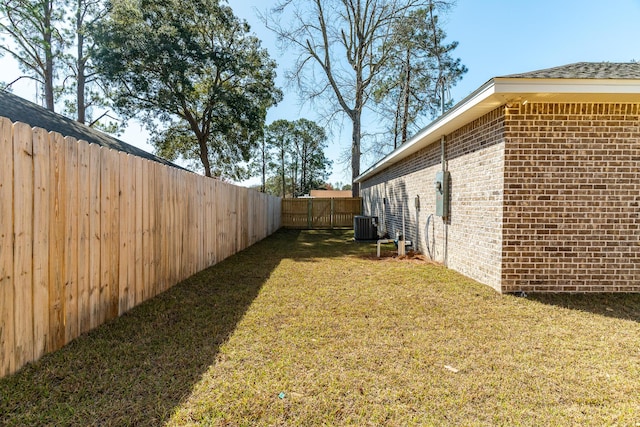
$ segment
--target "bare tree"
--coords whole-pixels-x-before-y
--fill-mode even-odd
[[[363,109],[370,100],[372,89],[385,70],[389,56],[388,43],[395,22],[404,18],[410,11],[434,3],[429,0],[281,0],[268,16],[263,16],[266,26],[276,33],[284,48],[295,48],[299,55],[289,76],[297,85],[302,96],[311,99],[322,97],[332,100],[336,108],[348,116],[352,124],[351,162],[352,182],[360,173],[360,165],[362,130],[361,125]],[[354,196],[359,196],[359,186],[353,181],[352,192]],[[321,78],[317,78],[316,71],[320,71]]]
[[[75,53],[68,58],[68,66],[71,71],[72,85],[75,93],[74,102],[67,103],[67,108],[71,113],[75,112],[77,121],[90,126],[94,125],[108,113],[106,112],[97,119],[92,118],[90,112],[93,107],[105,107],[108,102],[104,96],[104,89],[100,86],[97,74],[94,70],[91,61],[91,53],[94,48],[94,42],[93,37],[89,29],[106,16],[108,10],[105,0],[74,0],[72,7],[74,8],[72,22],[73,26],[70,30],[69,37],[75,37]]]
[[[446,35],[440,24],[434,6],[427,9],[420,9],[413,11],[403,20],[396,23],[394,27],[394,34],[390,41],[389,50],[393,53],[389,65],[389,71],[384,79],[380,81],[374,92],[374,97],[382,112],[394,117],[391,129],[393,136],[394,148],[408,140],[410,128],[417,131],[420,118],[429,115],[433,118],[442,113],[453,104],[453,100],[443,99],[443,94],[458,82],[467,70],[460,60],[452,58],[452,53],[457,46],[458,42],[444,43]]]
[[[15,46],[0,44],[0,49],[14,58],[28,78],[36,81],[43,88],[46,108],[53,111],[55,102],[54,95],[54,87],[55,73],[64,52],[65,41],[61,33],[64,17],[64,8],[55,0],[0,0],[0,34],[7,36],[13,41]]]

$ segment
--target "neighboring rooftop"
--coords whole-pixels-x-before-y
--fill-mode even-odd
[[[310,190],[310,197],[315,198],[352,198],[352,190]]]
[[[0,117],[5,117],[14,122],[21,122],[33,127],[37,127],[88,142],[94,144],[140,157],[174,167],[184,169],[169,161],[87,126],[53,112],[6,91],[0,91]]]
[[[640,102],[640,63],[581,62],[547,69],[492,78],[445,113],[421,130],[405,143],[387,155],[356,178],[356,182],[362,182],[392,165],[426,147],[440,140],[441,136],[447,134],[505,104],[542,102],[546,103],[561,102],[565,103],[586,102]]]

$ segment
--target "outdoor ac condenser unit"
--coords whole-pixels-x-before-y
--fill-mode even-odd
[[[377,217],[363,216],[354,216],[354,236],[355,240],[374,240],[378,239],[377,228]]]

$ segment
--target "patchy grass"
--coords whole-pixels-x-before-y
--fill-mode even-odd
[[[119,319],[76,340],[68,346],[0,382],[0,424],[105,425],[449,425],[640,425],[640,295],[543,295],[526,298],[498,295],[491,289],[417,257],[401,260],[372,258],[376,245],[355,243],[348,232],[307,232],[283,231],[232,258],[193,277]]]

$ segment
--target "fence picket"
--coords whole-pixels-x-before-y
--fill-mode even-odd
[[[90,308],[89,319],[89,327],[94,328],[102,323],[101,307],[102,297],[102,285],[101,250],[101,221],[102,211],[101,184],[102,172],[101,154],[102,148],[92,143],[89,147],[89,219],[89,285],[88,283]]]
[[[167,288],[168,282],[173,279],[173,264],[174,260],[169,255],[172,251],[172,241],[174,241],[173,230],[173,210],[175,194],[171,177],[171,171],[165,166],[161,166],[161,175],[164,187],[163,192],[159,195],[163,201],[163,207],[159,211],[162,213],[161,222],[163,229],[161,253],[162,254],[161,265],[161,287],[159,293],[164,292]]]
[[[15,316],[15,351],[16,365],[20,366],[33,360],[34,356],[33,347],[33,224],[33,167],[32,130],[28,125],[17,123],[14,129],[14,208],[16,213],[14,217],[14,269],[13,273],[15,294],[14,299],[16,305]]]
[[[126,187],[129,192],[128,201],[129,210],[126,214],[127,218],[128,267],[127,270],[128,274],[127,276],[128,284],[127,288],[128,292],[128,303],[125,310],[126,312],[135,306],[135,285],[136,277],[135,252],[136,239],[135,235],[136,229],[136,217],[135,213],[136,201],[135,163],[135,157],[127,154],[126,159],[126,165],[128,181]]]
[[[78,178],[77,155],[77,141],[73,138],[66,137],[63,142],[65,152],[65,176],[66,180],[63,184],[66,189],[65,198],[66,202],[65,217],[65,239],[64,243],[65,263],[64,269],[65,323],[65,343],[69,342],[78,335],[78,303],[77,299],[78,293],[77,275],[78,269],[78,205]]]
[[[149,194],[149,245],[145,249],[150,251],[149,266],[149,278],[147,284],[150,289],[146,298],[150,298],[156,295],[158,287],[157,276],[159,232],[157,224],[156,218],[160,209],[160,201],[157,196],[158,185],[159,185],[156,173],[158,165],[153,162],[148,162]]]
[[[120,182],[118,178],[120,174],[119,152],[110,149],[107,153],[112,169],[111,175],[109,181],[109,190],[112,201],[110,208],[111,210],[110,215],[109,234],[112,240],[109,245],[109,264],[111,267],[109,270],[109,303],[108,320],[118,317],[119,313],[119,250],[120,246],[119,241],[120,236],[119,232],[120,226],[119,219],[121,191],[120,190]]]
[[[13,125],[8,119],[0,118],[0,171],[0,224],[0,376],[5,376],[17,369],[15,364],[14,305],[14,292],[13,275],[14,257],[13,253],[14,247],[13,222],[14,213],[13,192],[13,174],[14,170],[13,163]]]
[[[64,270],[65,258],[64,249],[65,217],[66,204],[64,199],[65,167],[65,153],[62,134],[54,133],[48,133],[51,144],[50,149],[50,204],[50,241],[49,252],[50,256],[49,267],[49,332],[47,350],[51,351],[64,345],[65,334],[64,319]]]
[[[118,221],[119,241],[118,260],[119,264],[118,287],[118,315],[125,313],[129,308],[129,275],[128,271],[130,263],[130,257],[129,250],[130,246],[129,233],[129,223],[128,219],[131,211],[131,204],[130,197],[131,193],[130,184],[130,169],[128,166],[128,155],[123,152],[118,152],[116,161],[119,164],[120,172],[118,176],[119,180],[119,217]]]
[[[142,158],[134,156],[135,186],[136,190],[135,199],[135,227],[134,231],[135,239],[135,297],[134,306],[144,301],[143,293],[144,283],[144,278],[143,274],[144,268],[144,255],[143,236],[144,232],[143,225],[144,192],[143,187],[143,165],[144,161]]]
[[[111,294],[112,294],[111,288],[115,286],[113,278],[114,274],[113,271],[117,270],[117,266],[112,264],[111,256],[114,239],[113,221],[114,211],[113,205],[117,202],[114,192],[114,187],[113,182],[117,174],[115,174],[110,150],[102,148],[100,152],[101,171],[100,192],[101,201],[100,203],[101,209],[100,234],[101,238],[100,243],[100,271],[101,269],[99,315],[100,323],[103,323],[110,319]]]
[[[78,333],[81,334],[90,330],[91,307],[90,300],[90,244],[91,240],[90,235],[90,217],[91,213],[90,194],[90,145],[85,141],[78,141],[78,202],[77,206],[78,224],[78,274],[77,278],[78,288],[78,295],[77,299],[78,309]]]
[[[49,195],[50,189],[49,185],[50,169],[50,145],[48,132],[36,128],[33,132],[34,195],[33,200],[34,206],[33,275],[33,284],[34,358],[38,358],[45,353],[47,346],[46,338],[49,333],[49,221],[50,210],[49,205],[50,199]]]
[[[150,185],[152,181],[150,178],[149,161],[144,159],[142,162],[143,171],[142,175],[147,178],[142,181],[142,198],[142,227],[143,231],[142,235],[143,239],[142,244],[142,254],[143,278],[144,288],[139,291],[142,300],[150,299],[151,275],[151,263],[152,251],[151,236],[150,213]]]

